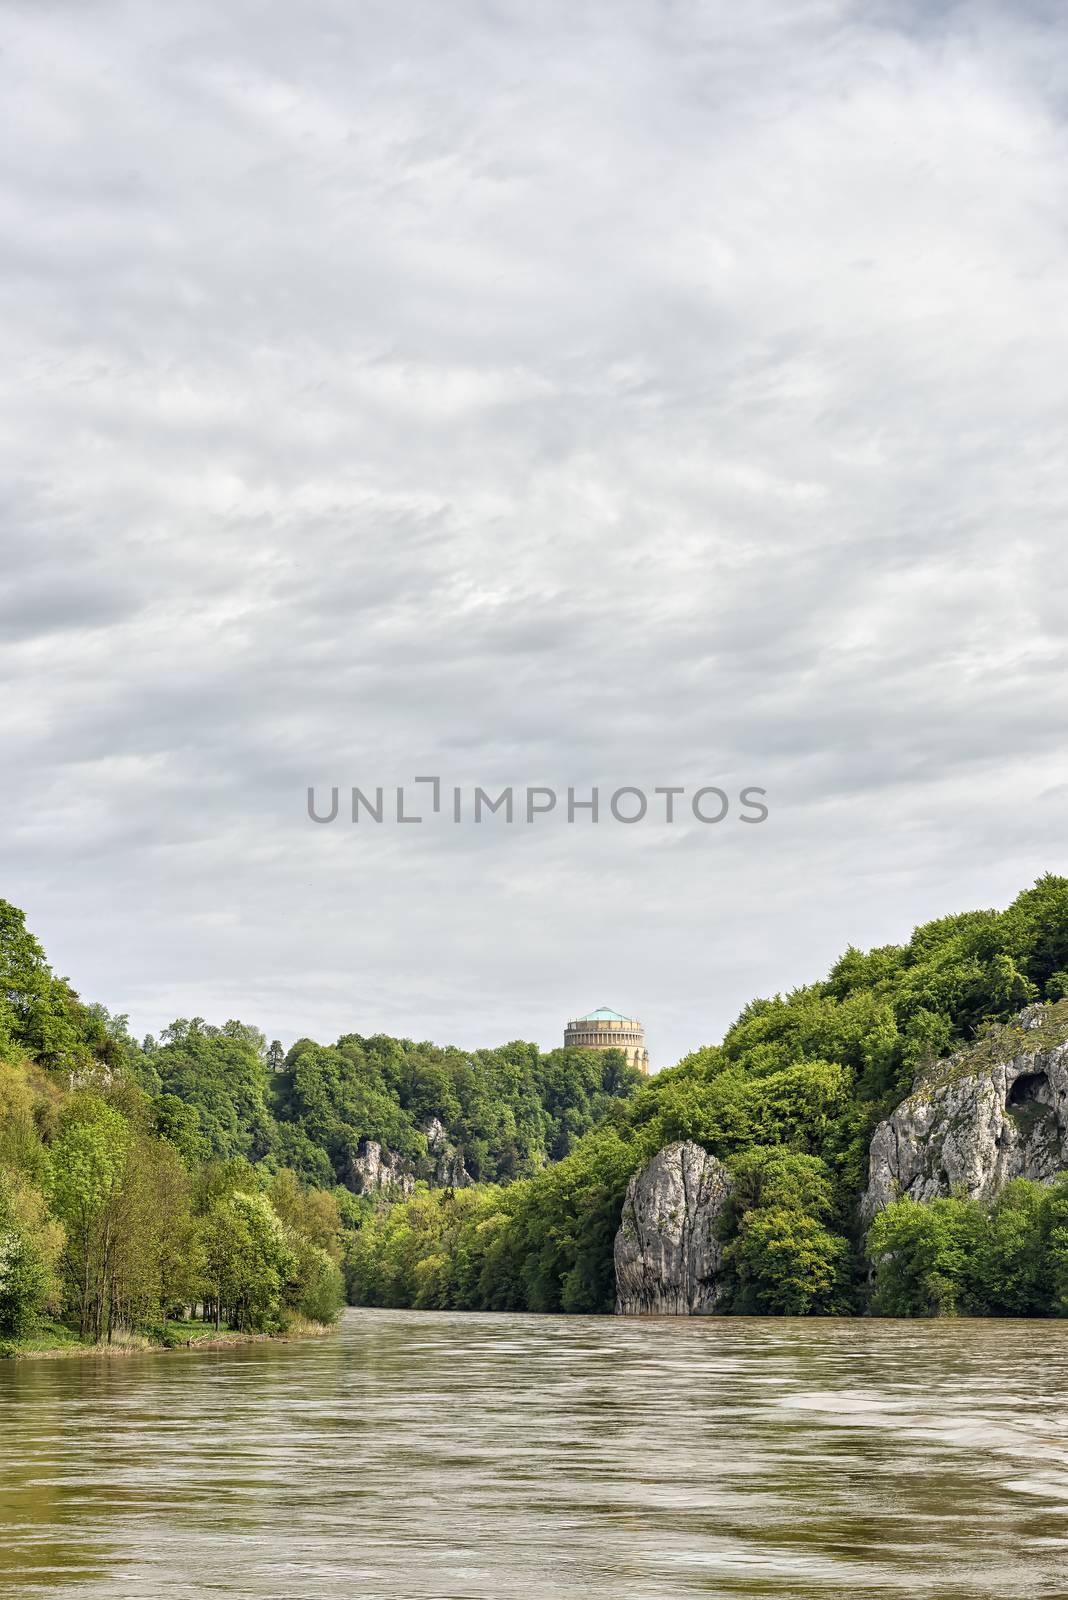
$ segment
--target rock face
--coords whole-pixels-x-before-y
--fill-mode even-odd
[[[922,1073],[910,1095],[876,1131],[870,1145],[868,1185],[860,1205],[865,1224],[890,1201],[904,1196],[921,1202],[955,1193],[987,1201],[1014,1177],[1043,1181],[1068,1167],[1068,1006],[1031,1006],[1009,1024]]]
[[[93,1062],[92,1064],[69,1070],[67,1075],[69,1088],[72,1093],[83,1090],[91,1090],[99,1093],[111,1088],[115,1081],[115,1074],[107,1064],[100,1062]]]
[[[373,1140],[362,1140],[356,1153],[350,1156],[348,1185],[356,1194],[385,1193],[398,1197],[410,1195],[415,1189],[415,1176],[405,1164],[384,1152],[380,1143]]]
[[[474,1182],[465,1167],[462,1151],[449,1142],[446,1130],[439,1118],[433,1117],[423,1124],[420,1130],[426,1138],[428,1154],[432,1167],[430,1182],[439,1187],[465,1187]]]
[[[714,1229],[732,1189],[724,1165],[692,1141],[668,1145],[630,1180],[614,1247],[618,1314],[707,1314],[716,1310],[723,1251]]]
[[[356,1194],[381,1194],[393,1201],[413,1194],[417,1179],[423,1179],[435,1187],[466,1187],[474,1181],[465,1168],[462,1151],[449,1141],[446,1130],[440,1119],[432,1117],[419,1128],[427,1141],[427,1161],[419,1161],[417,1169],[409,1160],[386,1151],[378,1141],[367,1139],[361,1141],[356,1152],[349,1157],[348,1187]]]

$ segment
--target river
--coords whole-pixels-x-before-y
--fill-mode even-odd
[[[899,1322],[773,1319],[633,1319],[347,1311],[337,1338],[202,1352],[0,1363],[0,1596],[133,1600],[198,1596],[428,1600],[730,1596],[1063,1597],[1068,1594],[1068,1325],[1044,1322]]]

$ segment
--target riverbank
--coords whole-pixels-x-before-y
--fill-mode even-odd
[[[170,1323],[160,1337],[139,1333],[115,1335],[111,1343],[92,1343],[83,1341],[70,1329],[61,1324],[47,1323],[31,1338],[0,1341],[0,1360],[44,1360],[95,1357],[112,1357],[171,1351],[210,1350],[257,1343],[286,1343],[304,1339],[325,1337],[336,1333],[338,1325],[313,1322],[299,1317],[285,1330],[273,1333],[252,1332],[223,1328],[217,1332],[212,1324],[185,1322]]]

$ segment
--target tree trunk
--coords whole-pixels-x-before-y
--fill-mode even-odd
[[[104,1308],[105,1296],[108,1300],[108,1325],[110,1333],[111,1317],[111,1289],[110,1278],[111,1268],[112,1234],[111,1221],[109,1217],[105,1224],[104,1241],[100,1272],[95,1323],[95,1342],[101,1342],[104,1328]]]
[[[89,1330],[90,1296],[90,1245],[88,1224],[84,1226],[83,1233],[82,1291],[81,1296],[80,1336],[83,1341],[87,1339]]]

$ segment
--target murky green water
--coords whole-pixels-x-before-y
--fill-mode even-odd
[[[0,1364],[0,1597],[66,1594],[122,1600],[195,1595],[495,1600],[511,1597],[842,1596],[1068,1596],[1068,1325],[1018,1322],[920,1324],[773,1320],[639,1320],[349,1312],[337,1339],[208,1353]]]

